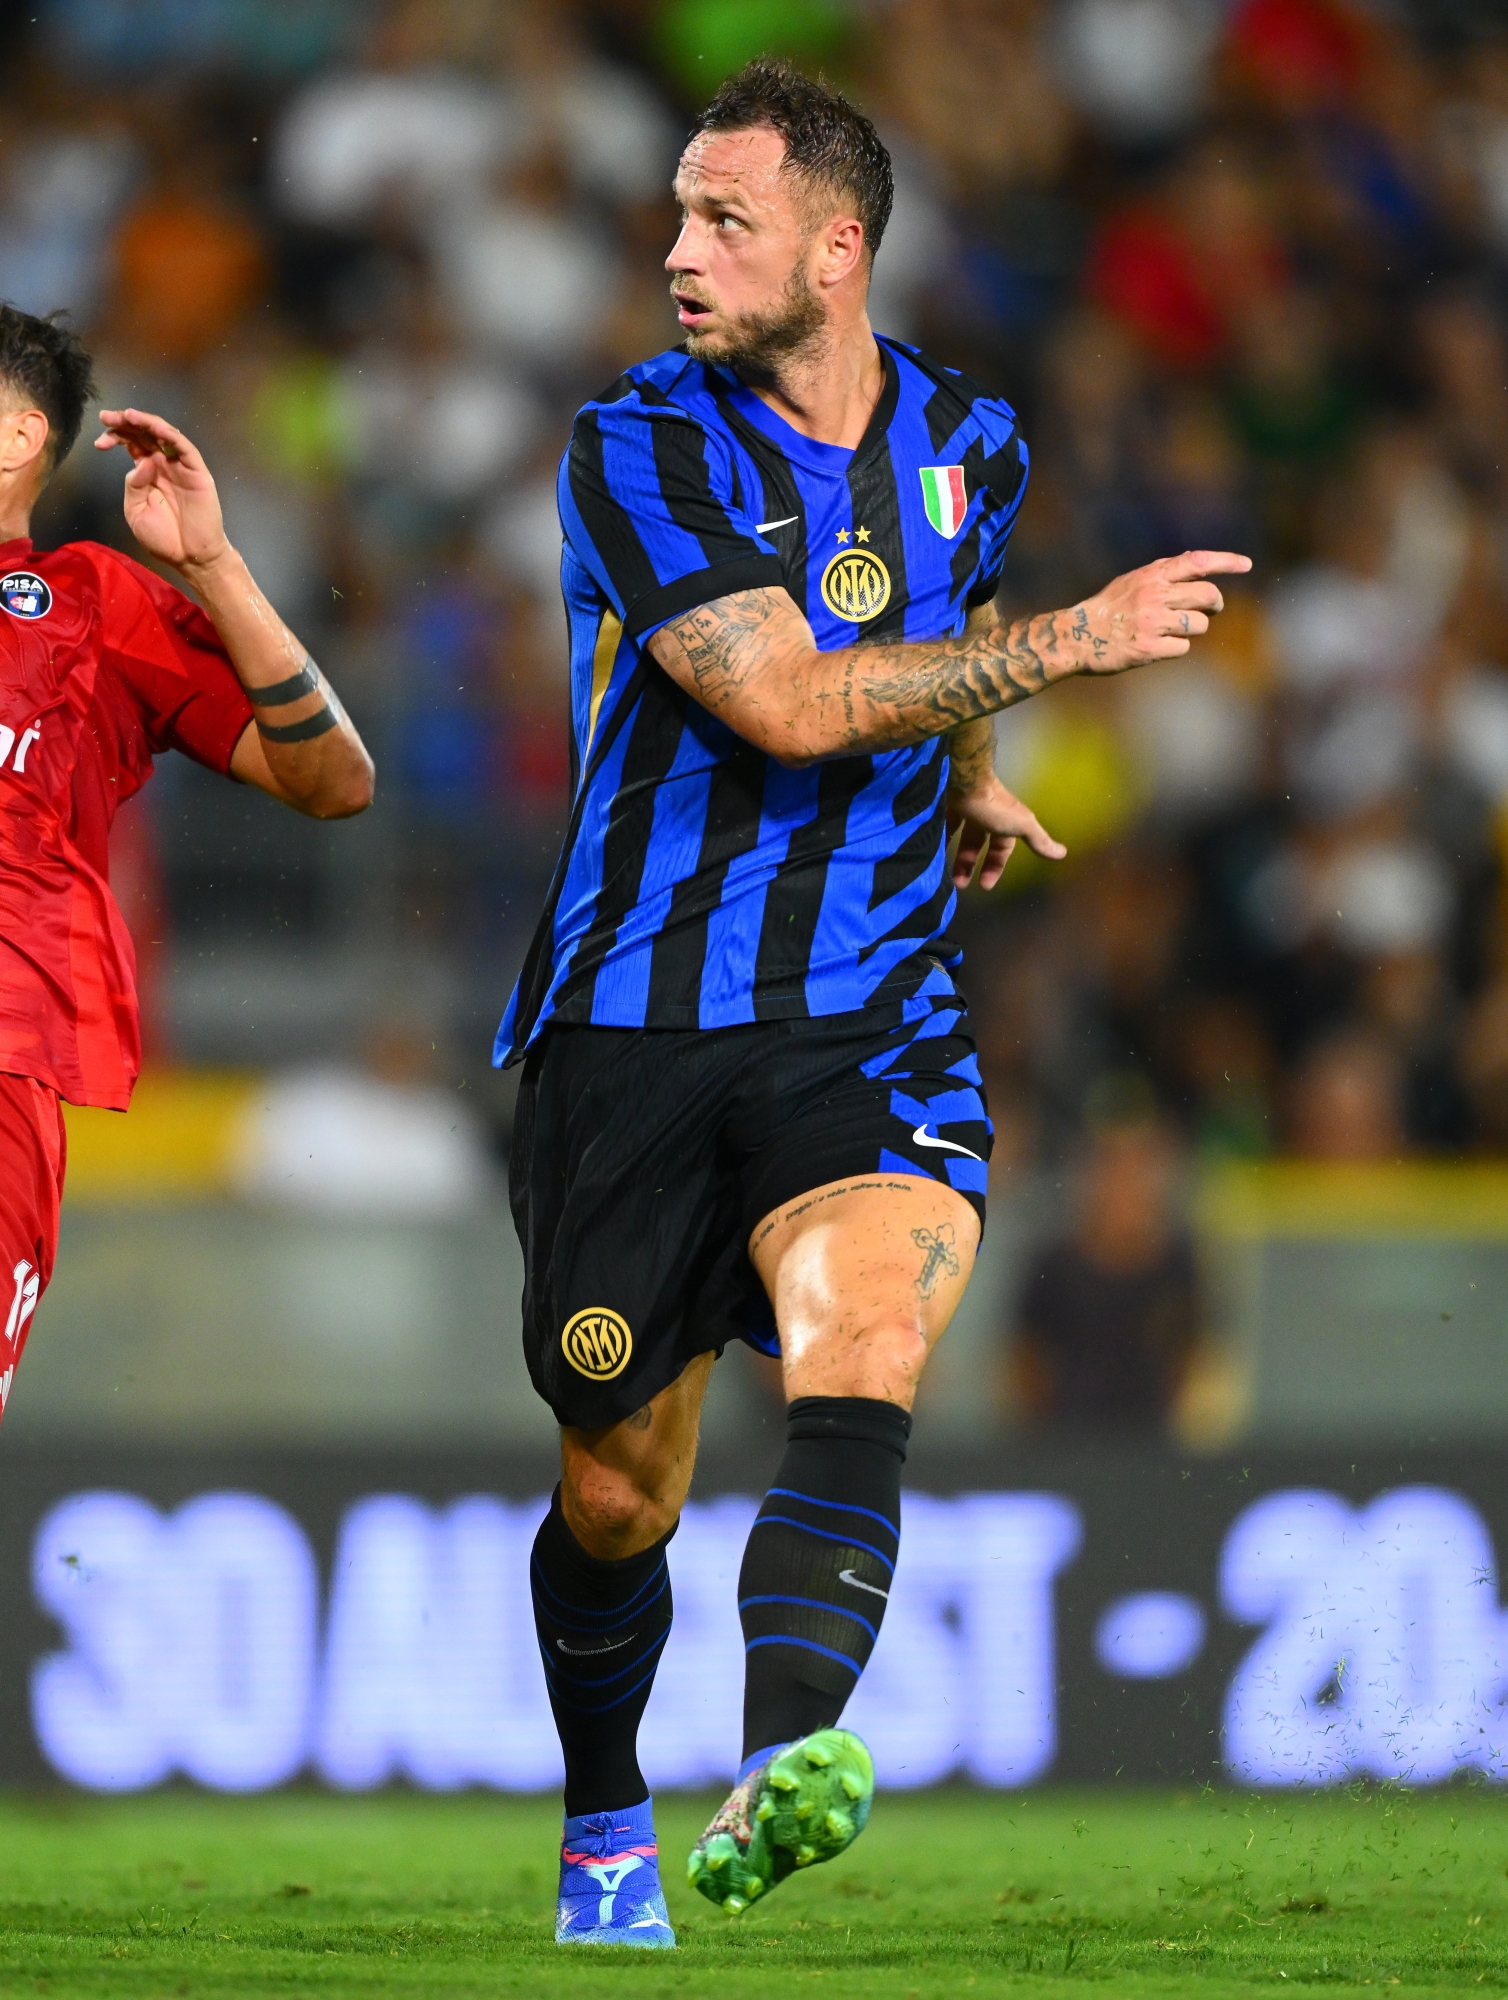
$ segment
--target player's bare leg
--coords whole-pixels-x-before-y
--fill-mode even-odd
[[[938,1181],[894,1174],[840,1182],[812,1191],[766,1217],[751,1236],[750,1254],[776,1310],[787,1400],[811,1396],[863,1397],[911,1409],[927,1357],[953,1316],[968,1284],[981,1232],[978,1214],[965,1197]]]
[[[694,1469],[700,1413],[715,1356],[709,1353],[695,1358],[677,1379],[632,1416],[604,1429],[589,1431],[564,1426],[561,1432],[562,1458],[561,1509],[569,1529],[589,1555],[606,1562],[634,1556],[665,1536],[678,1521]]]
[[[689,1871],[693,1885],[734,1914],[799,1867],[833,1858],[863,1830],[873,1790],[873,1765],[861,1740],[836,1725],[877,1637],[899,1548],[899,1491],[912,1403],[928,1355],[948,1323],[968,1282],[980,1233],[979,1214],[962,1194],[929,1177],[888,1174],[832,1183],[806,1193],[763,1219],[751,1238],[750,1254],[776,1309],[789,1409],[788,1450],[751,1534],[738,1586],[746,1645],[744,1755],[735,1789],[694,1850]]]

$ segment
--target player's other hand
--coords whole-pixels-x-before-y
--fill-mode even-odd
[[[978,869],[979,886],[990,890],[1000,878],[1019,837],[1041,858],[1055,861],[1065,859],[1068,849],[1046,832],[1030,809],[992,774],[968,793],[947,795],[947,814],[950,833],[960,832],[952,867],[952,881],[960,889],[968,886]]]
[[[148,553],[176,568],[190,570],[213,563],[228,547],[215,483],[196,447],[178,430],[158,416],[133,409],[100,411],[103,434],[94,441],[98,451],[123,446],[134,461],[124,485],[124,516],[134,536]]]
[[[1116,578],[1099,593],[1060,615],[1083,672],[1110,674],[1187,654],[1192,639],[1208,632],[1210,618],[1224,608],[1222,593],[1209,577],[1244,574],[1253,567],[1250,558],[1234,552],[1192,551],[1157,561]]]

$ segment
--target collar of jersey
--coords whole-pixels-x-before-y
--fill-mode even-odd
[[[34,544],[30,538],[22,537],[0,543],[0,565],[7,567],[28,557],[33,553]]]
[[[856,450],[825,443],[795,429],[753,391],[744,386],[730,371],[717,370],[729,387],[729,399],[736,412],[778,446],[783,456],[815,472],[843,477],[851,465],[864,458],[884,436],[896,406],[899,388],[898,362],[883,340],[876,340],[885,370],[885,383],[861,442]]]

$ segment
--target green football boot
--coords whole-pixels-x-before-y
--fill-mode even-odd
[[[688,1866],[688,1883],[731,1914],[737,1914],[797,1870],[835,1858],[855,1840],[867,1822],[873,1797],[874,1771],[870,1753],[858,1736],[839,1728],[827,1728],[792,1743],[747,1775],[734,1789],[693,1850]]]

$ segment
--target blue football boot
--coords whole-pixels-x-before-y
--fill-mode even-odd
[[[652,1800],[630,1808],[565,1818],[563,1831],[556,1927],[556,1944],[585,1944],[674,1949],[676,1941],[668,1916],[660,1882]]]

